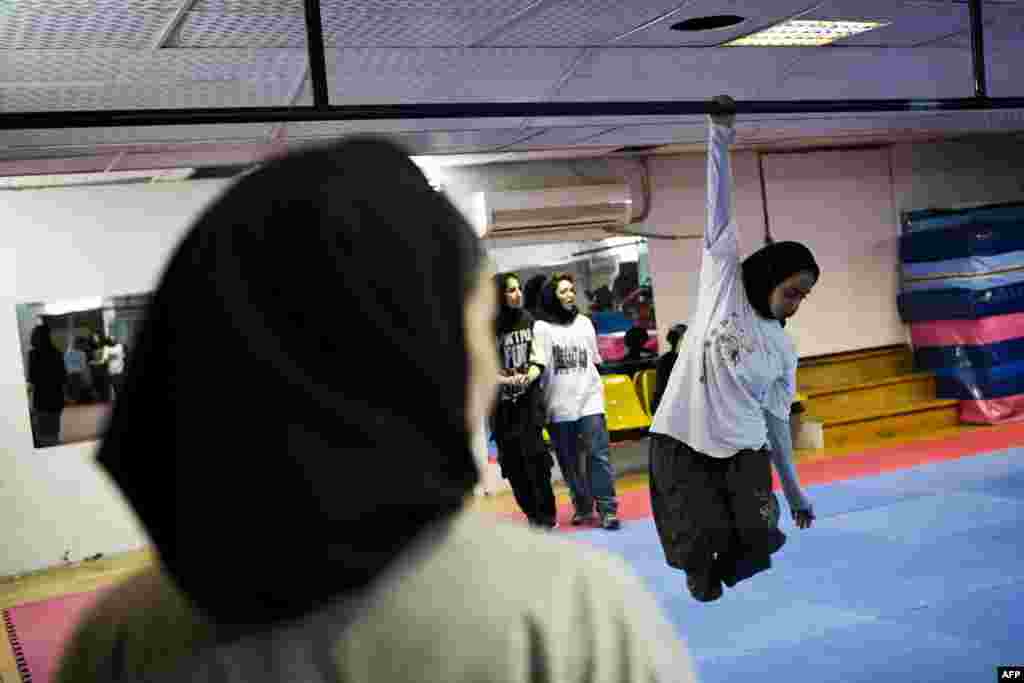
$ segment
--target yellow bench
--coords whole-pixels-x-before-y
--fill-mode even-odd
[[[637,378],[633,379],[626,375],[608,375],[602,376],[605,392],[605,408],[607,425],[609,432],[647,428],[651,423],[648,406],[646,411],[634,386],[642,373],[638,373]],[[545,428],[542,435],[546,443],[551,444],[549,432]],[[654,371],[644,371],[652,373],[650,394],[653,395]]]
[[[652,405],[656,387],[657,373],[653,368],[635,373],[633,380],[634,386],[642,408],[648,417],[653,417],[652,409]]]
[[[602,377],[604,383],[606,414],[609,431],[616,431],[638,429],[649,427],[651,423],[650,417],[643,407],[634,385],[634,381],[626,375],[606,375]]]

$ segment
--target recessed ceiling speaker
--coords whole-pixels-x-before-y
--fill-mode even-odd
[[[698,17],[689,19],[675,24],[670,27],[673,30],[687,32],[695,32],[715,30],[732,27],[744,22],[746,18],[736,15],[714,15],[716,16]]]

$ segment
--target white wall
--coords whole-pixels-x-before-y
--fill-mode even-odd
[[[768,212],[774,238],[781,240],[795,240],[809,245],[823,273],[816,288],[787,326],[802,356],[812,356],[905,343],[907,331],[898,314],[896,300],[899,293],[899,258],[888,150],[884,148],[765,155],[763,159]]]
[[[647,220],[637,229],[662,235],[696,235],[702,238],[706,220],[706,156],[701,153],[676,157],[657,157],[650,160],[652,195],[652,207]],[[650,266],[653,283],[659,339],[663,344],[670,326],[681,322],[688,324],[695,312],[702,239],[671,240],[651,239],[648,244]],[[740,232],[741,248],[744,254],[754,251],[764,244],[764,218],[756,154],[748,152],[736,152],[731,156],[734,181],[734,209]]]
[[[999,136],[988,136],[967,140],[938,144],[894,145],[891,150],[894,179],[895,209],[901,211],[990,203],[998,203],[1024,200],[1024,139]]]
[[[15,303],[147,292],[153,289],[164,263],[197,212],[225,185],[227,181],[197,181],[189,183],[72,188],[0,193],[0,241],[0,273],[4,273],[0,299],[0,363],[0,519],[4,520],[0,541],[0,577],[55,565],[68,553],[72,561],[100,552],[109,554],[141,547],[148,542],[127,505],[93,460],[95,444],[75,444],[39,450],[33,448],[15,308]]]

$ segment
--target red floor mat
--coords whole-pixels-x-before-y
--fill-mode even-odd
[[[798,463],[797,467],[802,486],[810,486],[874,475],[930,463],[993,452],[1024,445],[1024,423],[995,428],[974,430],[948,439],[918,441],[891,447],[876,448],[863,452],[815,462]],[[649,491],[644,487],[623,492],[619,497],[619,518],[624,521],[648,518],[651,514]],[[572,510],[571,503],[559,507],[559,531],[568,532],[593,528],[597,523],[575,527],[570,525]],[[518,511],[498,513],[503,518],[525,521],[525,517]],[[774,490],[779,490],[779,480],[773,469]]]

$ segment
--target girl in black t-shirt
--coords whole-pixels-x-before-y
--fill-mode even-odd
[[[544,416],[540,388],[537,383],[546,362],[539,346],[533,343],[534,318],[523,309],[523,297],[518,276],[513,273],[496,276],[495,281],[500,311],[497,323],[497,342],[500,358],[499,399],[495,407],[492,425],[498,449],[498,459],[502,474],[511,484],[517,503],[532,525],[546,529],[557,527],[555,502],[550,473],[554,463],[542,435]]]

